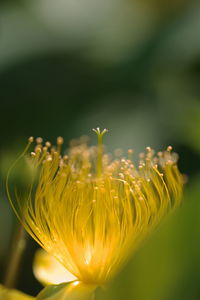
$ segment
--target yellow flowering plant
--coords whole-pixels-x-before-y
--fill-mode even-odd
[[[59,286],[53,286],[45,289],[38,295],[37,299],[61,300],[74,299],[91,299],[96,288],[107,284],[120,270],[144,238],[160,221],[166,214],[180,203],[182,197],[183,177],[180,173],[177,166],[177,154],[173,152],[170,146],[164,151],[156,154],[150,147],[146,147],[146,153],[140,154],[138,167],[132,160],[133,151],[129,149],[127,157],[116,157],[112,159],[104,151],[102,139],[107,130],[102,131],[98,128],[94,130],[98,138],[98,147],[89,147],[84,140],[69,148],[67,155],[61,155],[62,137],[57,138],[57,147],[52,147],[49,141],[44,144],[41,138],[36,139],[35,149],[27,156],[27,152],[33,141],[33,137],[29,138],[29,142],[24,152],[17,161],[23,158],[31,172],[31,180],[26,190],[22,192],[15,186],[14,191],[14,199],[11,194],[9,180],[7,180],[7,192],[13,209],[27,231],[38,243],[44,249],[58,260],[60,264],[76,278],[69,284],[63,284]]]

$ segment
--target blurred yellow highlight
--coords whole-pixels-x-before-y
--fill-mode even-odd
[[[70,282],[76,280],[77,278],[72,274],[62,265],[53,256],[48,254],[47,252],[42,249],[40,249],[36,251],[36,252],[33,264],[33,270],[34,274],[38,281],[40,281],[43,285],[58,284],[65,282]]]
[[[7,289],[1,285],[0,286],[0,300],[32,300],[36,298],[27,295],[16,290],[11,290]]]

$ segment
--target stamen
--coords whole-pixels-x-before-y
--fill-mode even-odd
[[[168,146],[167,149],[168,152],[171,152],[172,150],[172,146]]]
[[[50,142],[43,143],[42,138],[37,138],[35,150],[26,158],[26,154],[33,140],[33,136],[29,138],[27,147],[9,170],[6,185],[8,197],[15,212],[27,230],[38,243],[54,256],[81,281],[98,285],[102,285],[111,279],[122,266],[139,241],[143,239],[149,231],[155,227],[163,216],[171,209],[179,204],[182,196],[183,178],[179,171],[176,163],[178,158],[170,146],[156,155],[152,148],[147,147],[145,153],[141,153],[139,157],[139,163],[134,165],[132,158],[133,150],[128,150],[128,158],[120,153],[112,160],[108,154],[104,154],[103,143],[103,137],[107,130],[98,128],[92,130],[97,134],[98,142],[98,147],[89,147],[84,137],[75,141],[68,151],[66,155],[61,155],[62,137],[58,137],[56,147],[52,147]],[[12,193],[16,196],[12,202],[9,186],[14,187],[8,181],[9,175],[18,161],[25,158],[25,163],[30,162],[31,182],[22,194],[15,185]]]
[[[128,149],[128,158],[131,162],[133,158],[133,151],[134,153],[133,149]]]
[[[109,130],[105,129],[104,129],[101,133],[100,128],[96,128],[98,129],[93,129],[93,131],[97,134],[98,140],[98,146],[97,163],[96,171],[97,173],[97,177],[99,177],[102,173],[103,164],[102,160],[103,154],[103,142],[102,144],[104,134]]]
[[[37,137],[36,140],[37,145],[38,144],[42,144],[43,140],[41,137]]]
[[[57,145],[61,145],[65,142],[64,141],[63,137],[58,137],[57,140]]]
[[[63,137],[57,137],[57,152],[60,153],[61,151],[62,143],[63,145],[64,141]]]
[[[51,144],[48,140],[45,144],[47,148],[50,148],[51,146]]]
[[[31,135],[31,137],[29,137],[28,142],[31,143],[35,140],[34,139]]]

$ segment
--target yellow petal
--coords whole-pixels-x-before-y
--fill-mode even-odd
[[[51,286],[49,286],[45,288],[39,294],[36,298],[36,300],[91,300],[93,299],[93,295],[96,288],[96,285],[89,284],[85,284],[79,281],[75,281],[70,283]]]
[[[36,251],[36,252],[33,264],[33,271],[36,278],[44,285],[55,284],[59,284],[65,282],[70,282],[76,280],[77,278],[63,267],[55,258],[42,249],[40,249]]]
[[[27,295],[16,290],[11,290],[7,289],[0,285],[0,300],[32,300],[36,298]]]

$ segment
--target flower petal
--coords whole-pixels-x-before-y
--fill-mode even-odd
[[[67,283],[63,283],[59,285],[56,285],[48,286],[42,290],[36,298],[36,300],[92,300],[94,291],[95,291],[96,287],[96,285],[89,284],[85,284],[79,281],[73,281],[75,282]]]
[[[44,285],[55,284],[59,284],[65,282],[70,282],[76,280],[77,278],[67,270],[52,256],[42,249],[40,249],[36,251],[36,252],[33,264],[33,271],[36,278]]]

